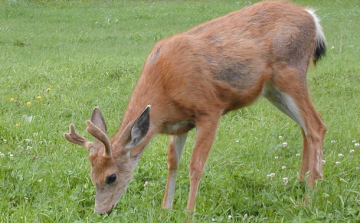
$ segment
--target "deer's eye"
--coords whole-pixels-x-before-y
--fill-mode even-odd
[[[112,184],[111,183],[115,182],[117,177],[116,174],[111,174],[113,175],[108,176],[106,180],[107,185],[108,184]]]

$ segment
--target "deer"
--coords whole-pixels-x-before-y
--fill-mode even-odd
[[[227,113],[250,105],[263,96],[278,109],[297,123],[301,130],[303,141],[302,157],[299,181],[307,183],[310,188],[314,188],[314,181],[323,178],[322,161],[323,153],[322,149],[326,126],[323,122],[321,116],[314,108],[307,87],[306,74],[311,60],[315,64],[326,53],[326,40],[320,22],[314,10],[308,7],[302,7],[286,1],[264,1],[211,20],[182,33],[171,36],[158,42],[147,58],[125,110],[119,129],[110,140],[108,136],[106,124],[99,108],[95,106],[90,120],[86,121],[86,131],[94,137],[94,141],[89,141],[76,132],[75,125],[70,123],[69,132],[64,135],[68,141],[86,148],[90,153],[88,158],[91,164],[91,179],[96,188],[94,213],[109,214],[118,203],[132,179],[134,170],[148,143],[158,134],[166,134],[170,136],[167,161],[168,173],[162,208],[167,209],[172,208],[174,199],[177,172],[189,130],[196,129],[195,140],[189,166],[190,185],[187,210],[193,212],[199,185],[207,158],[215,137],[220,118]]]

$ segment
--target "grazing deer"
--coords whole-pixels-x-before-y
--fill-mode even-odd
[[[230,111],[250,105],[262,95],[276,107],[291,118],[300,126],[303,138],[302,166],[299,181],[305,181],[305,175],[309,171],[308,184],[313,187],[314,180],[322,178],[322,145],[326,129],[320,115],[313,106],[307,89],[306,74],[311,57],[315,64],[325,52],[325,38],[318,20],[313,10],[299,7],[291,3],[283,1],[270,1],[259,3],[202,24],[184,33],[178,34],[157,43],[147,59],[140,77],[126,108],[120,128],[110,141],[107,135],[106,125],[98,107],[94,109],[91,119],[87,121],[87,131],[94,136],[94,144],[76,133],[74,124],[70,124],[70,133],[65,134],[66,140],[87,148],[90,152],[89,159],[91,163],[91,178],[96,187],[95,212],[101,214],[110,213],[117,203],[132,179],[132,175],[140,157],[149,141],[158,133],[170,134],[170,144],[168,150],[168,176],[162,208],[171,208],[173,203],[177,170],[179,166],[180,159],[189,130],[196,128],[196,137],[189,167],[190,177],[190,189],[187,209],[193,212],[195,199],[205,163],[214,139],[220,117]]]

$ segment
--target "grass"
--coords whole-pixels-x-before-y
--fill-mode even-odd
[[[154,139],[145,152],[134,174],[134,179],[111,216],[99,216],[93,213],[95,189],[89,177],[90,165],[87,159],[88,151],[66,141],[62,136],[70,123],[74,123],[80,133],[90,138],[85,131],[85,120],[89,119],[93,107],[99,106],[107,119],[108,132],[115,134],[124,110],[147,54],[158,40],[188,29],[192,26],[243,7],[253,1],[125,1],[47,1],[3,0],[0,4],[0,204],[0,222],[184,222],[187,216],[186,207],[189,185],[187,166],[191,155],[194,133],[190,134],[180,167],[173,210],[162,210],[161,205],[166,179],[166,149],[169,138],[160,135]],[[327,56],[315,67],[311,66],[308,73],[308,83],[315,106],[322,116],[328,128],[324,144],[324,180],[318,181],[314,192],[297,182],[300,167],[302,142],[299,129],[294,123],[262,99],[254,106],[230,113],[222,118],[214,146],[210,154],[200,186],[193,222],[353,222],[360,221],[360,169],[359,161],[360,147],[356,147],[360,141],[360,105],[358,101],[360,93],[360,48],[359,25],[360,7],[357,0],[333,1],[295,0],[299,4],[316,8],[327,38],[328,48]],[[271,173],[275,173],[275,178],[266,177]],[[309,202],[304,202],[304,197],[310,197]],[[284,178],[288,178],[288,184],[284,185]],[[150,183],[144,188],[145,180]]]

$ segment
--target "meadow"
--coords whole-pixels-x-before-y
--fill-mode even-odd
[[[184,222],[189,214],[186,210],[189,186],[188,167],[194,140],[194,130],[190,133],[181,162],[177,180],[174,209],[162,211],[161,207],[166,181],[168,136],[158,135],[147,147],[134,173],[134,178],[124,195],[110,216],[93,214],[95,189],[89,177],[90,164],[87,159],[88,151],[65,140],[63,134],[68,131],[69,124],[74,122],[79,133],[91,140],[90,136],[85,130],[85,121],[90,118],[93,107],[99,106],[107,122],[109,135],[114,134],[118,128],[128,100],[148,54],[158,40],[186,30],[198,24],[256,2],[251,0],[168,1],[90,0],[77,1],[53,0],[0,0],[0,222]],[[296,124],[262,98],[253,106],[229,113],[223,117],[201,181],[192,222],[360,222],[360,62],[360,5],[358,0],[328,1],[293,0],[300,5],[316,8],[327,39],[327,55],[315,66],[311,65],[308,72],[308,85],[314,105],[321,114],[328,128],[324,143],[324,179],[317,181],[314,191],[298,183],[301,162],[302,140],[300,130]]]

